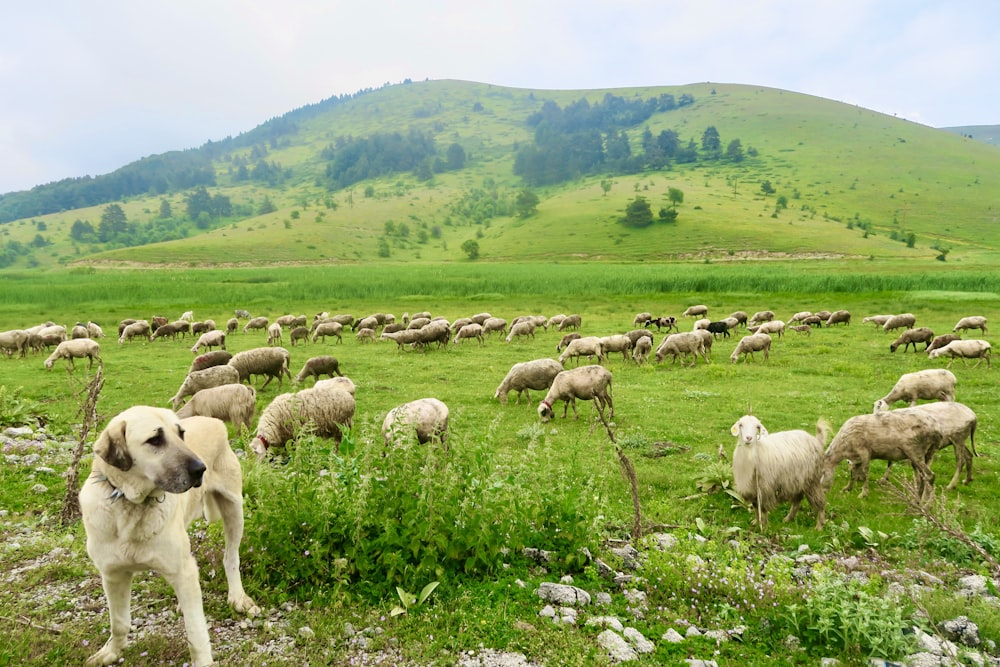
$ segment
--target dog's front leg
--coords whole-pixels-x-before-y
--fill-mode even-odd
[[[130,613],[130,592],[132,580],[132,573],[128,572],[102,573],[102,582],[109,608],[111,631],[110,637],[101,649],[87,660],[86,665],[110,665],[118,661],[127,643],[131,620]]]
[[[204,612],[197,564],[193,556],[188,553],[179,557],[179,566],[175,571],[163,574],[168,583],[173,587],[183,614],[186,633],[190,651],[192,664],[196,667],[204,667],[213,663],[208,627]]]

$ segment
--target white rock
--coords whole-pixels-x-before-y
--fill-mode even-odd
[[[652,653],[655,649],[654,644],[649,640],[643,636],[641,632],[634,628],[629,627],[624,630],[624,636],[633,646],[638,654]]]
[[[662,639],[668,642],[673,643],[680,643],[684,641],[684,637],[682,635],[672,628],[671,628],[663,635]]]
[[[585,591],[579,588],[562,584],[546,583],[542,583],[536,591],[536,594],[544,600],[564,606],[576,606],[589,605],[591,602],[591,596]]]
[[[585,626],[598,626],[612,629],[618,632],[622,632],[624,630],[624,626],[619,619],[613,616],[598,616],[587,619]]]
[[[634,648],[620,635],[609,629],[599,634],[596,641],[601,646],[607,650],[612,660],[619,662],[631,661],[638,659],[638,654]]]
[[[697,627],[693,626],[689,626],[685,632],[685,637],[689,638],[694,637],[698,637],[703,636],[701,632]]]

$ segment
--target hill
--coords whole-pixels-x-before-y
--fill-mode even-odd
[[[740,258],[849,257],[990,264],[1000,248],[995,194],[1000,191],[1000,150],[979,141],[830,100],[759,86],[705,83],[682,86],[583,91],[522,90],[462,81],[430,81],[395,85],[294,110],[244,135],[207,144],[192,155],[155,156],[159,180],[139,181],[152,167],[138,164],[122,169],[146,190],[118,200],[2,224],[6,267],[43,268],[61,265],[254,265],[291,263],[468,261],[478,247],[478,261],[611,259],[621,261],[722,260]],[[569,169],[568,181],[515,175],[526,155],[542,159],[551,151],[553,168],[566,166],[561,154],[539,140],[574,112],[643,107],[650,113],[637,120],[623,111],[594,129],[604,161],[590,167]],[[640,196],[648,203],[653,223],[640,229],[621,224],[627,206]],[[674,136],[679,151],[655,169],[645,139]],[[386,142],[400,144],[399,153],[431,147],[411,163],[376,165],[372,155],[386,156]],[[537,198],[537,207],[518,213],[518,197],[526,193]],[[676,210],[676,222],[660,222],[659,210]],[[565,135],[560,150],[588,135]],[[713,130],[717,144],[714,154],[705,139]],[[671,106],[654,104],[663,99],[685,101]],[[135,246],[136,240],[174,239]],[[735,141],[739,160],[727,154]],[[450,161],[456,145],[463,159]]]
[[[941,128],[947,131],[969,138],[984,142],[991,145],[1000,147],[1000,125],[977,125],[975,126],[961,126]]]

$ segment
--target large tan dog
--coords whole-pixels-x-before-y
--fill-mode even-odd
[[[131,407],[112,419],[94,443],[93,470],[79,495],[89,554],[101,574],[110,614],[111,636],[102,648],[87,660],[87,665],[109,665],[118,661],[127,642],[130,625],[130,589],[134,573],[152,569],[160,573],[174,589],[182,611],[193,664],[200,667],[213,662],[198,573],[186,529],[192,521],[202,514],[210,521],[220,518],[224,521],[225,548],[223,561],[229,587],[228,602],[236,610],[254,615],[261,611],[243,589],[239,568],[239,548],[244,526],[242,503],[242,477],[239,461],[229,446],[225,423],[209,417],[178,418],[171,410],[147,406]]]

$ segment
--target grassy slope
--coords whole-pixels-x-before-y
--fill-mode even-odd
[[[532,139],[523,119],[549,98],[564,105],[585,95],[595,102],[607,91],[532,91],[455,81],[437,81],[390,87],[337,106],[322,115],[302,122],[290,145],[272,151],[267,158],[293,170],[292,180],[276,191],[257,185],[227,186],[229,163],[219,162],[219,189],[234,201],[259,203],[266,194],[280,210],[181,241],[100,253],[92,260],[179,263],[330,261],[377,260],[377,243],[386,221],[441,228],[442,236],[425,244],[394,242],[391,260],[454,261],[464,259],[460,243],[478,235],[483,259],[596,257],[632,260],[726,257],[732,254],[778,253],[889,257],[925,261],[938,254],[929,247],[938,240],[954,248],[949,261],[989,262],[1000,245],[993,195],[1000,191],[1000,150],[977,141],[829,100],[763,87],[721,84],[609,91],[622,96],[691,93],[696,104],[651,118],[647,125],[655,134],[665,128],[698,142],[707,126],[716,126],[725,145],[734,138],[760,155],[739,165],[712,163],[620,178],[604,197],[597,177],[542,190],[538,215],[526,220],[499,218],[483,229],[448,216],[447,204],[490,181],[501,194],[513,195],[521,186],[512,173],[514,148]],[[441,150],[454,140],[462,144],[470,158],[467,169],[420,184],[407,173],[374,182],[376,197],[364,198],[364,182],[347,191],[328,193],[314,182],[323,167],[318,152],[338,136],[407,130],[411,127],[433,131]],[[686,193],[678,224],[629,231],[616,222],[628,201],[638,193],[649,199],[655,211],[665,203],[668,186]],[[76,218],[98,222],[103,206],[45,217],[47,237],[56,244],[36,254],[41,267],[60,259],[88,259],[89,248],[74,249],[68,242],[68,228]],[[158,197],[123,203],[130,222],[151,221],[159,207]],[[759,185],[766,179],[789,201],[789,209],[772,218],[776,195],[762,196]],[[37,230],[30,222],[19,221],[3,230],[13,239],[30,242]],[[893,231],[918,235],[915,249],[888,237]],[[852,217],[875,226],[869,238],[846,224]],[[171,197],[175,212],[183,212],[183,197]],[[629,132],[637,143],[641,129]],[[477,101],[484,111],[471,111]]]

